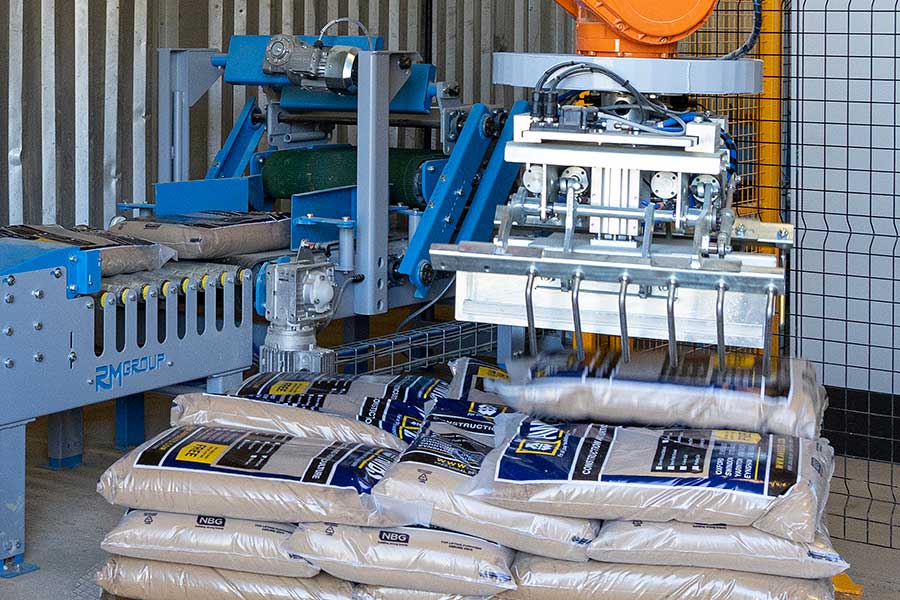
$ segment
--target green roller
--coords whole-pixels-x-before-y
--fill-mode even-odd
[[[306,150],[288,150],[275,152],[266,158],[262,171],[263,182],[266,195],[271,198],[289,198],[294,194],[356,184],[357,164],[357,148],[340,146]],[[389,153],[389,182],[391,186],[391,201],[395,204],[401,203],[411,207],[422,207],[422,200],[417,193],[417,174],[422,162],[434,159],[447,158],[442,152],[416,149],[392,148]]]

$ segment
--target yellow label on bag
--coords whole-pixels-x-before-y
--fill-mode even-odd
[[[206,464],[211,464],[224,452],[230,447],[228,445],[216,444],[198,441],[189,443],[178,452],[177,457],[177,461],[192,462]]]
[[[477,377],[482,378],[490,379],[509,380],[509,376],[505,371],[485,366],[479,366],[477,373]]]
[[[306,393],[312,383],[305,381],[279,381],[271,386],[268,393],[272,395],[285,395],[302,394]]]
[[[715,439],[723,441],[740,442],[744,443],[757,444],[761,441],[762,437],[760,434],[748,432],[725,430],[715,430],[714,435]]]

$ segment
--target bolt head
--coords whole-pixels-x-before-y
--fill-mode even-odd
[[[10,294],[6,294],[4,297],[4,301],[6,304],[10,304],[14,303],[15,299],[15,297],[14,296]]]
[[[168,367],[172,367],[174,364],[174,362],[172,361],[167,361],[167,363],[166,363]]]
[[[2,331],[5,336],[12,336],[14,332],[13,328],[9,326],[5,327],[4,327]]]
[[[35,322],[33,325],[34,330],[37,331],[41,331],[43,328],[43,323],[41,322]]]
[[[15,284],[16,280],[15,276],[11,275],[8,275],[5,279],[6,284],[10,286],[16,285]]]
[[[44,357],[43,353],[39,352],[38,352],[34,354],[34,361],[40,363],[44,361]]]
[[[94,307],[94,303],[89,301],[89,302],[86,303],[85,306],[87,310],[92,310]]]
[[[32,291],[32,294],[34,298],[38,299],[42,299],[44,297],[44,293],[42,289],[37,289]]]
[[[10,369],[14,368],[15,364],[14,360],[10,358],[6,358],[3,363],[6,368]]]
[[[57,267],[51,272],[54,278],[59,279],[62,275],[62,271],[61,269]]]
[[[73,351],[68,354],[68,360],[71,362],[73,362],[77,360],[77,353],[76,353]]]

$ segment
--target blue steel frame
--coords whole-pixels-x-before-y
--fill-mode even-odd
[[[431,284],[422,280],[420,274],[424,265],[429,262],[429,250],[432,243],[450,243],[465,208],[477,175],[492,140],[485,132],[485,122],[491,115],[491,110],[483,104],[476,104],[471,108],[459,137],[422,216],[414,237],[411,241],[399,268],[400,273],[407,275],[415,287],[417,297],[424,299]]]

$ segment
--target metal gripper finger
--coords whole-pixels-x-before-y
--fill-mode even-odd
[[[720,282],[717,287],[716,315],[717,339],[718,365],[720,372],[724,371],[726,359],[725,345],[724,316],[725,294],[727,290],[727,286],[724,282]]]
[[[764,327],[763,354],[763,376],[768,378],[770,369],[772,342],[772,322],[774,317],[776,298],[777,294],[775,288],[770,286],[767,293],[766,314],[766,319]]]
[[[630,346],[627,325],[626,300],[626,294],[630,279],[627,275],[623,275],[620,279],[621,284],[619,294],[619,306],[620,334],[622,346],[622,360],[626,363],[630,361]]]
[[[571,299],[573,315],[574,331],[574,340],[578,361],[584,360],[585,356],[584,344],[582,336],[582,327],[580,315],[579,297],[581,284],[583,276],[580,272],[573,275],[571,283]]]
[[[678,355],[676,331],[675,320],[675,306],[677,282],[674,278],[669,280],[668,288],[667,307],[667,317],[669,344],[669,358],[670,366],[674,368],[678,366]]]
[[[530,270],[528,276],[525,293],[527,325],[529,342],[529,354],[535,357],[538,353],[537,348],[537,333],[534,314],[533,297],[533,291],[535,280],[535,270]]]

